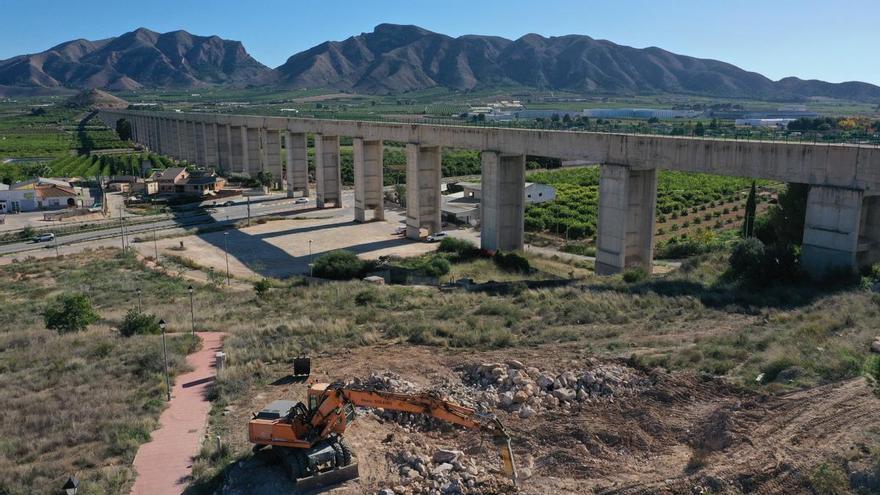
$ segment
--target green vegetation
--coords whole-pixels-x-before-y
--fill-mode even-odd
[[[814,470],[810,477],[810,481],[814,490],[817,495],[847,495],[851,494],[849,480],[846,472],[838,465],[830,463],[823,463]]]
[[[598,210],[599,167],[585,167],[532,173],[528,176],[528,181],[553,185],[557,190],[557,196],[555,201],[527,206],[524,225],[527,231],[553,233],[568,239],[588,238],[595,235]],[[712,202],[731,202],[736,200],[738,193],[748,188],[752,181],[747,179],[671,171],[661,171],[658,176],[657,215],[687,215],[689,209]],[[765,180],[758,184],[767,184]]]
[[[0,325],[0,394],[3,398],[3,414],[0,423],[0,494],[56,493],[68,476],[75,473],[81,481],[80,494],[125,494],[134,475],[130,466],[139,445],[148,439],[165,404],[161,337],[150,335],[119,336],[112,328],[118,328],[139,287],[143,290],[145,307],[163,308],[170,329],[188,326],[187,286],[182,281],[145,270],[130,256],[113,256],[114,251],[96,251],[77,257],[13,263],[0,268],[0,320],[11,324]],[[100,319],[81,332],[61,333],[46,329],[41,315],[52,300],[72,290],[86,294]],[[168,340],[169,365],[174,375],[186,369],[185,356],[198,345],[188,334],[171,336]],[[196,297],[205,304],[221,304],[200,286]],[[186,307],[179,313],[173,310],[177,305]]]
[[[161,329],[158,318],[151,314],[140,312],[135,309],[130,309],[126,314],[118,330],[122,336],[129,337],[136,335],[161,334]]]
[[[370,268],[372,264],[358,258],[356,254],[350,251],[342,250],[338,250],[320,256],[314,261],[313,272],[315,276],[335,280],[348,280],[358,277],[362,277]]]
[[[54,302],[43,311],[44,322],[47,329],[55,330],[61,333],[77,332],[85,330],[89,326],[100,318],[93,308],[88,297],[83,294],[63,294],[56,297]]]

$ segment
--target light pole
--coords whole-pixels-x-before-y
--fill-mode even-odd
[[[163,353],[164,359],[164,364],[165,376],[167,395],[167,401],[171,401],[171,391],[170,380],[168,371],[167,348],[165,333],[166,327],[166,323],[163,318],[159,322],[159,326],[161,330],[162,334]]]
[[[224,232],[224,249],[226,265],[226,276],[227,286],[231,285],[230,284],[229,260],[228,257],[228,232]]]
[[[124,220],[124,206],[120,206],[119,210],[120,212],[120,227],[121,243],[121,247],[124,253],[125,249],[125,243]]]
[[[138,301],[138,313],[142,313],[142,302],[141,298],[142,290],[138,287],[136,290]]]
[[[154,225],[153,232],[154,247],[155,253],[155,258],[157,265],[159,262],[159,255],[157,241],[157,236],[156,232],[158,227]]]
[[[56,258],[59,257],[60,257],[58,243],[57,238],[58,237],[53,235],[54,246],[55,248],[56,254]]]
[[[194,322],[194,303],[193,294],[194,290],[191,284],[188,288],[191,306],[191,334],[194,336],[195,327]]]
[[[247,196],[247,225],[249,228],[250,224],[251,211],[250,200],[250,196]]]
[[[310,277],[313,277],[313,269],[312,250],[312,244],[313,240],[309,239],[309,261]]]

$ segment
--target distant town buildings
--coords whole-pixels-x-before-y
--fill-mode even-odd
[[[582,113],[583,117],[596,118],[645,119],[655,118],[660,119],[695,118],[702,115],[703,111],[687,110],[657,109],[635,108],[598,108],[594,109],[585,109]]]

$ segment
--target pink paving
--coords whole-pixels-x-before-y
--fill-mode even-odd
[[[215,375],[215,355],[222,347],[223,333],[197,332],[202,341],[202,349],[188,356],[187,360],[193,371],[177,377],[172,389],[172,399],[169,407],[160,415],[160,427],[153,432],[151,441],[141,446],[136,455],[133,465],[138,475],[130,494],[135,495],[176,495],[183,492],[191,474],[192,460],[200,448],[210,404],[204,397],[205,390]]]

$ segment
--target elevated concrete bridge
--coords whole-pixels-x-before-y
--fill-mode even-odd
[[[523,247],[525,155],[592,161],[600,164],[599,207],[596,272],[609,275],[637,265],[651,270],[656,194],[657,169],[666,169],[810,184],[801,263],[815,276],[840,268],[850,269],[880,260],[880,147],[836,144],[727,140],[704,138],[477,127],[189,113],[101,110],[98,116],[112,128],[120,118],[131,122],[134,140],[157,152],[197,164],[251,176],[264,169],[277,179],[286,178],[288,195],[308,195],[307,135],[314,135],[317,207],[340,204],[342,188],[339,145],[340,136],[353,138],[355,185],[355,220],[365,221],[368,210],[381,219],[383,210],[383,141],[406,143],[407,235],[417,240],[421,227],[431,232],[441,229],[440,165],[443,146],[481,151],[483,195],[481,204],[482,248],[514,251]],[[287,150],[286,164],[281,163],[281,145]]]

